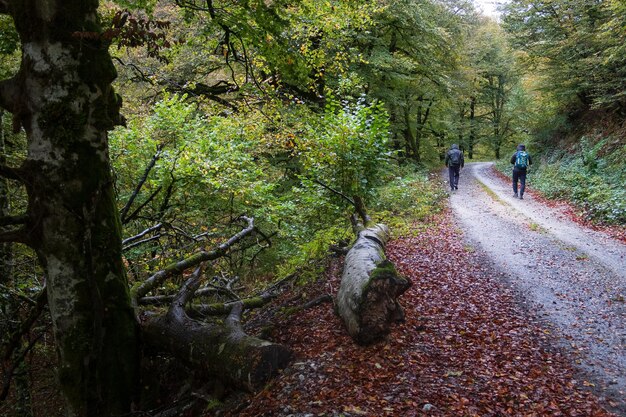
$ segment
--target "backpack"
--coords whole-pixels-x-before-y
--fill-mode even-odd
[[[449,164],[452,165],[460,165],[461,161],[461,153],[460,151],[455,149],[456,150],[452,150],[449,155],[450,156],[449,160]]]
[[[515,168],[524,169],[526,169],[528,165],[528,153],[524,151],[518,151],[516,157],[515,164]]]

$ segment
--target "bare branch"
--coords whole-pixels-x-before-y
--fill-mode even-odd
[[[227,328],[231,329],[231,331],[235,334],[239,333],[243,333],[243,330],[241,326],[241,316],[243,311],[243,307],[244,303],[240,301],[233,303],[230,313],[224,322]]]
[[[125,224],[136,218],[144,207],[148,204],[159,194],[162,189],[162,186],[159,186],[141,205],[130,214],[127,218],[123,219],[122,223]]]
[[[27,230],[23,228],[19,228],[21,229],[12,230],[0,233],[0,243],[6,243],[10,242],[17,243],[21,243],[32,247],[32,243],[29,237]]]
[[[4,165],[0,165],[0,177],[3,177],[9,179],[16,180],[21,182],[25,182],[25,180],[22,172],[20,168],[15,168]]]
[[[0,290],[2,290],[2,292],[10,294],[15,297],[33,306],[37,305],[37,302],[28,296],[19,291],[18,291],[6,286],[7,285],[0,284]]]
[[[214,260],[224,256],[230,248],[241,240],[255,231],[254,223],[254,219],[243,216],[240,218],[247,222],[247,226],[239,232],[210,252],[204,251],[200,251],[189,257],[181,261],[169,265],[164,269],[155,273],[140,285],[132,290],[133,303],[136,305],[137,300],[163,283],[169,277],[177,273],[181,273],[185,270],[193,267],[203,262]]]
[[[312,179],[313,182],[319,185],[337,195],[343,198],[347,201],[352,205],[356,207],[354,200],[337,190],[336,190],[320,181],[316,179]]]
[[[0,81],[0,107],[3,108],[12,113],[15,113],[16,108],[19,96],[19,89],[18,84],[15,78],[11,78]],[[7,12],[8,10],[8,0],[0,0],[0,14],[5,13],[2,5],[7,3]]]
[[[157,240],[159,240],[162,236],[161,234],[157,234],[157,235],[138,241],[123,247],[122,251],[126,251],[141,245]]]
[[[175,3],[180,7],[198,11],[208,11],[211,10],[204,7],[197,6],[195,2],[182,0],[176,0]]]
[[[112,57],[112,59],[117,61],[118,62],[123,66],[130,67],[136,72],[138,73],[142,81],[144,81],[154,85],[154,81],[148,76],[142,72],[142,71],[139,67],[132,63],[126,63],[122,61],[119,57]]]
[[[367,227],[371,220],[370,216],[366,213],[365,205],[361,197],[357,195],[356,194],[353,198],[355,210],[361,219],[366,228]]]
[[[12,355],[23,335],[30,331],[31,328],[40,316],[48,302],[46,286],[42,288],[42,289],[35,299],[35,304],[27,318],[22,323],[19,329],[12,334],[6,343],[4,352],[1,353],[4,360],[9,360]]]
[[[143,175],[140,179],[133,193],[124,207],[120,213],[120,217],[123,224],[126,223],[128,211],[129,211],[133,203],[147,179],[150,172],[155,165],[161,154],[162,146],[158,146],[156,152],[151,159],[146,168]]]
[[[181,317],[186,315],[184,307],[192,298],[198,288],[199,287],[202,273],[202,267],[201,264],[184,284],[178,294],[174,298],[170,306],[168,313],[176,316],[182,315]]]
[[[153,226],[149,228],[134,236],[127,238],[122,241],[122,245],[126,245],[145,236],[147,234],[161,229],[163,225],[164,224],[160,223],[158,224]]]
[[[311,308],[323,303],[327,302],[331,302],[334,300],[333,299],[332,295],[328,294],[324,294],[322,295],[309,301],[300,307],[299,310],[302,310]]]
[[[157,305],[168,304],[172,302],[175,296],[173,295],[161,295],[163,296],[144,297],[138,300],[139,305]],[[215,294],[223,293],[228,295],[232,295],[232,291],[216,286],[208,286],[199,289],[195,292],[194,297],[200,297],[208,295]]]
[[[192,305],[193,310],[204,316],[228,314],[236,304],[241,304],[241,309],[248,309],[259,308],[265,305],[275,298],[275,294],[266,293],[259,296],[245,299],[227,303],[218,303],[210,304]]]
[[[171,180],[165,192],[165,194],[157,212],[157,219],[162,219],[165,215],[167,208],[168,210],[170,200],[173,193],[175,182],[176,184],[177,180],[173,174],[173,169],[169,172]]]
[[[269,287],[264,290],[264,293],[268,293],[277,290],[288,282],[293,280],[297,277],[297,273],[292,273],[281,279],[273,284]]]
[[[1,217],[0,220],[0,226],[21,225],[25,224],[26,223],[28,219],[28,215],[24,214],[24,215],[11,216]]]
[[[223,80],[211,86],[201,83],[195,84],[193,88],[182,85],[172,80],[160,83],[160,84],[165,86],[168,91],[172,92],[185,93],[191,96],[203,96],[233,110],[235,113],[239,113],[239,108],[234,104],[222,97],[219,95],[239,91],[240,87],[238,85],[227,83],[229,82]]]
[[[15,359],[12,365],[4,374],[4,380],[2,390],[0,393],[0,403],[4,401],[8,395],[10,386],[16,370],[22,362],[26,356],[35,345],[43,336],[46,332],[42,332],[29,342],[28,346],[20,353],[19,357]]]

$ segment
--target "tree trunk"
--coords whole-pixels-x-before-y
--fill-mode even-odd
[[[346,256],[343,274],[337,297],[337,310],[343,320],[350,335],[357,343],[368,344],[385,337],[390,331],[391,323],[404,319],[404,313],[397,299],[410,285],[410,281],[398,275],[392,263],[385,259],[384,251],[385,245],[389,238],[389,229],[383,225],[378,225],[359,231],[357,240]]]
[[[97,417],[129,413],[138,375],[138,328],[131,305],[121,253],[121,229],[116,205],[108,151],[107,131],[120,121],[119,110],[121,102],[110,86],[116,75],[105,41],[101,39],[97,13],[98,1],[60,0],[5,0],[0,3],[0,11],[12,15],[22,43],[23,54],[18,76],[0,83],[0,104],[13,113],[15,127],[23,126],[27,133],[28,155],[22,167],[7,171],[25,184],[28,195],[28,220],[21,240],[34,248],[46,272],[49,304],[59,359],[58,380],[66,401],[69,415]]]
[[[469,136],[468,151],[468,155],[469,159],[473,159],[474,146],[476,141],[476,126],[475,115],[476,101],[476,97],[472,96],[470,99],[470,129]]]
[[[0,243],[0,284],[8,285],[8,282],[12,279],[13,273],[13,260],[12,243]],[[10,215],[9,186],[8,179],[0,177],[0,218],[2,218]],[[4,117],[4,111],[0,108],[0,164],[6,164],[6,147],[4,125],[3,121]],[[0,227],[0,231],[2,231],[3,227]]]
[[[419,163],[419,153],[418,144],[415,137],[413,135],[411,129],[409,107],[403,107],[404,115],[404,126],[403,130],[405,143],[407,152],[407,156],[411,156],[415,161]]]
[[[259,389],[281,369],[286,366],[291,357],[291,353],[286,347],[253,337],[245,334],[240,324],[240,317],[245,303],[239,302],[234,304],[227,319],[221,324],[200,323],[188,317],[184,307],[192,297],[198,287],[200,272],[199,268],[194,275],[185,285],[179,294],[173,301],[167,314],[148,321],[142,326],[146,346],[152,350],[169,353],[181,360],[195,370],[214,377],[232,385],[252,391]]]

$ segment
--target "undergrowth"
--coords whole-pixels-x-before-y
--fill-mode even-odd
[[[584,218],[600,224],[626,225],[626,191],[624,187],[626,183],[626,144],[615,146],[606,146],[615,143],[611,138],[604,138],[594,143],[588,138],[582,137],[577,151],[568,153],[562,150],[556,150],[534,159],[535,165],[530,168],[527,183],[540,192],[546,197],[552,199],[566,200],[574,204]],[[510,176],[511,166],[507,161],[499,161],[496,165],[498,169]]]
[[[377,190],[376,199],[372,206],[375,221],[387,224],[395,235],[406,235],[415,229],[415,222],[423,222],[442,210],[447,194],[437,181],[438,175],[433,173],[429,174],[422,171],[402,172],[388,180],[386,184]]]
[[[394,167],[393,171],[386,174],[384,184],[376,189],[367,209],[368,213],[372,218],[372,223],[384,223],[389,227],[393,236],[406,236],[417,233],[421,230],[420,223],[426,228],[429,219],[435,214],[441,211],[447,195],[444,190],[437,182],[438,175],[434,173],[430,174],[423,171],[416,171],[411,167],[402,168]],[[347,221],[348,213],[342,225],[334,225],[318,230],[307,243],[299,247],[299,253],[277,267],[278,276],[286,276],[296,271],[301,283],[313,282],[322,272],[326,266],[329,247],[349,245],[355,237],[351,227]]]

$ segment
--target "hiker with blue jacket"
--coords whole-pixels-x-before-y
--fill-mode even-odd
[[[510,160],[511,164],[513,164],[512,185],[515,198],[523,199],[523,195],[525,190],[526,175],[528,166],[532,164],[532,160],[529,154],[526,152],[525,145],[521,144],[517,146],[517,151],[512,156]],[[520,184],[519,195],[518,192],[518,180]]]
[[[460,170],[464,165],[464,158],[462,152],[457,144],[452,144],[451,149],[447,152],[445,160],[445,165],[448,167],[450,184],[451,190],[455,190],[458,189],[458,185]]]

